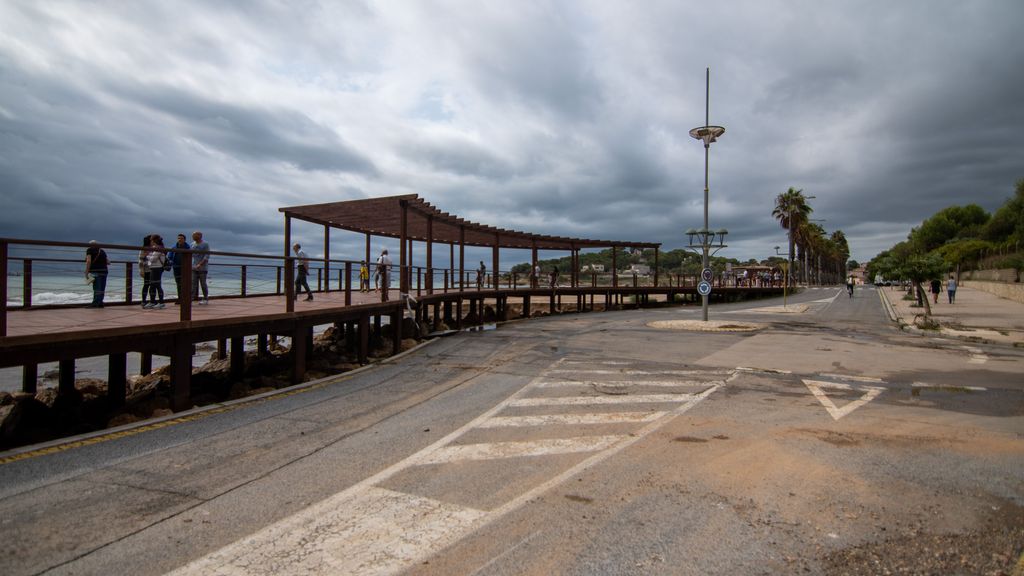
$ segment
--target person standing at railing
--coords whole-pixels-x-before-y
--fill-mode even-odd
[[[181,286],[181,271],[183,259],[187,256],[179,252],[179,250],[188,250],[190,247],[184,234],[178,234],[176,243],[172,250],[166,253],[167,261],[170,265],[173,272],[179,301],[184,297]]]
[[[377,270],[381,284],[381,301],[384,302],[389,301],[389,290],[390,286],[389,281],[389,271],[392,261],[388,255],[388,251],[385,248],[378,259]]]
[[[208,304],[208,287],[207,283],[209,256],[210,247],[208,243],[203,240],[203,234],[199,230],[192,233],[193,242],[191,248],[194,252],[192,256],[193,273],[192,294],[192,299],[202,305]],[[198,297],[200,286],[203,294],[203,300],[200,301]]]
[[[483,261],[480,262],[479,266],[476,272],[476,284],[478,290],[482,288],[485,280],[486,272],[486,267]]]
[[[167,257],[163,250],[164,244],[161,235],[153,234],[151,238],[150,250],[147,259],[150,279],[149,286],[149,309],[162,309],[165,307],[164,300],[164,291],[162,287],[162,274],[168,266]],[[142,306],[146,309],[146,304]]]
[[[557,281],[559,272],[557,266],[554,266],[550,274],[550,288],[555,289],[557,286]]]
[[[138,255],[138,267],[140,276],[143,280],[143,284],[141,296],[141,300],[142,308],[148,309],[149,307],[147,300],[149,296],[151,280],[148,257],[150,253],[151,234],[144,237],[142,244],[143,248]]]
[[[85,264],[85,273],[86,281],[92,284],[93,294],[93,301],[86,307],[95,308],[103,308],[103,303],[108,272],[108,258],[104,250],[99,247],[96,240],[91,240],[86,251]]]
[[[300,244],[296,243],[293,248],[297,258],[297,264],[295,284],[295,292],[294,299],[297,300],[302,288],[305,288],[307,295],[306,301],[313,301],[313,296],[307,280],[308,270],[308,256],[301,248]]]
[[[365,261],[362,261],[360,265],[359,275],[360,283],[360,292],[369,292],[369,272],[367,264]]]

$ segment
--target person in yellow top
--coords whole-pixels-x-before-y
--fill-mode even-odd
[[[360,283],[360,292],[370,292],[369,283],[369,274],[368,267],[365,261],[362,261],[360,265],[359,275]]]

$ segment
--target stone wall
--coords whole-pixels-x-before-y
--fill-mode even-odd
[[[964,280],[960,283],[965,287],[980,290],[1017,302],[1024,303],[1024,283],[982,281],[976,280]]]
[[[960,277],[961,281],[979,281],[1003,283],[1013,283],[1020,282],[1020,276],[1018,271],[1012,267],[1005,269],[991,269],[970,271],[961,273]]]

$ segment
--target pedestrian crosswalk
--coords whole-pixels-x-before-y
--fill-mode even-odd
[[[677,366],[635,362],[625,359],[567,358],[555,362],[535,380],[483,414],[429,446],[360,483],[313,506],[177,570],[174,574],[305,574],[326,571],[333,573],[390,574],[404,569],[637,442],[689,410],[737,376],[737,371],[683,369]],[[508,466],[501,463],[528,458],[545,471],[544,478],[532,478],[504,502],[471,504],[455,496]],[[448,497],[403,491],[397,479],[412,474],[458,478],[467,488],[452,487]],[[480,479],[464,473],[466,462],[498,467],[480,472]]]

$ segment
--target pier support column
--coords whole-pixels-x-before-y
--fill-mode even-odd
[[[530,318],[530,311],[531,299],[529,295],[523,295],[522,312],[522,318]]]
[[[398,354],[401,350],[401,341],[403,336],[402,332],[403,320],[403,314],[401,308],[391,313],[390,321],[392,325],[392,355]]]
[[[366,364],[368,361],[369,335],[369,316],[362,316],[358,321],[358,359],[360,364]],[[377,321],[379,328],[379,315]]]
[[[257,335],[257,358],[264,358],[268,355],[268,351],[267,347],[268,343],[268,337],[266,333],[262,333]]]
[[[38,365],[34,363],[23,365],[22,392],[28,394],[36,394],[37,390],[38,370]]]
[[[58,391],[58,395],[72,394],[76,391],[75,386],[75,359],[63,360],[59,361]]]
[[[148,352],[141,352],[140,355],[140,375],[146,376],[152,373],[152,353]]]
[[[245,362],[244,337],[240,336],[231,337],[230,348],[230,369],[229,374],[231,379],[236,380],[240,379],[244,376]]]
[[[300,383],[304,380],[306,367],[307,345],[307,332],[311,328],[299,326],[295,328],[291,334],[292,342],[292,351],[293,368],[291,381],[293,385]]]
[[[171,409],[176,412],[191,408],[190,391],[190,381],[192,369],[192,361],[193,347],[191,342],[181,336],[177,336],[174,341],[171,359]]]
[[[120,407],[125,404],[127,388],[126,383],[127,357],[126,353],[109,354],[108,361],[108,381],[107,398],[108,406],[112,408]]]

